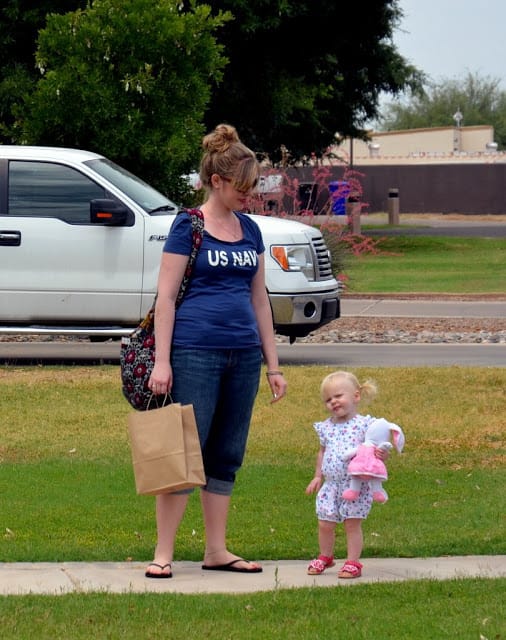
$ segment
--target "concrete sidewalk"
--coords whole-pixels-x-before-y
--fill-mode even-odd
[[[426,558],[366,558],[362,560],[364,566],[362,578],[352,580],[337,580],[337,570],[342,561],[336,560],[336,566],[319,576],[309,576],[306,572],[308,560],[301,561],[283,560],[262,562],[264,572],[250,575],[227,572],[202,571],[201,563],[187,562],[175,562],[173,568],[174,577],[170,579],[145,579],[144,574],[147,563],[73,562],[51,563],[0,563],[0,595],[20,595],[27,594],[60,595],[71,593],[105,592],[112,593],[245,593],[289,588],[345,586],[358,584],[426,579],[435,580],[470,578],[487,578],[506,577],[506,555],[498,556],[465,556]]]
[[[443,318],[503,318],[506,322],[506,300],[492,301],[477,300],[473,301],[451,300],[398,299],[394,297],[374,298],[347,298],[345,294],[341,300],[341,310],[342,316],[382,317],[411,317],[422,318],[426,317]]]

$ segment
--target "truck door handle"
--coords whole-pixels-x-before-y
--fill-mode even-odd
[[[14,230],[0,230],[0,246],[20,246],[21,242],[21,232]]]

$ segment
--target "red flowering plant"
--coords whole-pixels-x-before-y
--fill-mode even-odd
[[[352,169],[344,159],[328,154],[326,164],[316,160],[312,155],[310,172],[307,167],[271,167],[264,169],[260,182],[258,192],[251,202],[251,211],[263,215],[272,215],[296,219],[307,224],[319,226],[331,255],[333,273],[343,284],[347,279],[345,270],[348,255],[362,255],[368,253],[379,253],[376,241],[363,235],[360,228],[360,216],[366,212],[367,204],[363,202],[362,173]],[[341,180],[336,180],[336,166],[343,166]]]

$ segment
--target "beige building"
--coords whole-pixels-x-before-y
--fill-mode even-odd
[[[442,162],[483,161],[506,162],[506,153],[497,151],[497,145],[494,141],[494,128],[488,125],[479,126],[445,127],[391,131],[392,132],[370,132],[370,141],[345,139],[341,144],[332,149],[334,153],[355,165],[424,162]]]
[[[328,181],[358,181],[360,188],[359,202],[362,212],[386,212],[394,199],[400,213],[426,213],[492,215],[506,213],[506,152],[497,150],[492,125],[459,126],[380,132],[371,131],[369,141],[347,139],[328,150],[332,152],[316,162],[313,158],[307,164],[289,168],[290,178],[296,178],[303,190],[299,192],[305,208],[318,208],[319,204],[314,198],[314,185],[318,184],[317,168],[320,163],[330,168]],[[266,180],[264,191],[267,200],[278,207],[284,196],[277,185]]]

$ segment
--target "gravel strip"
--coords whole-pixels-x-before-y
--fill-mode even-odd
[[[332,322],[303,338],[298,338],[296,343],[397,343],[401,344],[420,343],[506,344],[506,319],[496,318],[415,318],[346,316]],[[7,335],[0,335],[0,342],[89,342],[89,338],[74,336],[24,335]],[[282,344],[290,341],[284,336],[276,336],[277,343]]]
[[[447,318],[427,317],[423,318],[346,316],[332,322],[304,338],[298,338],[297,343],[423,343],[502,344],[506,343],[506,318]],[[481,301],[506,300],[506,295],[496,294],[453,295],[421,294],[364,294],[355,295],[347,293],[347,298],[376,299],[383,299],[387,297],[398,299]],[[0,336],[0,342],[44,342],[48,341],[75,342],[89,342],[88,337],[68,336],[30,335],[15,335],[5,334]],[[290,341],[286,336],[276,336],[277,343],[281,344]]]
[[[379,318],[346,316],[334,321],[305,337],[296,339],[298,343],[458,343],[466,344],[479,343],[506,343],[506,320],[499,318],[411,318],[383,317]],[[289,340],[282,336],[277,336],[278,343],[285,343]]]

